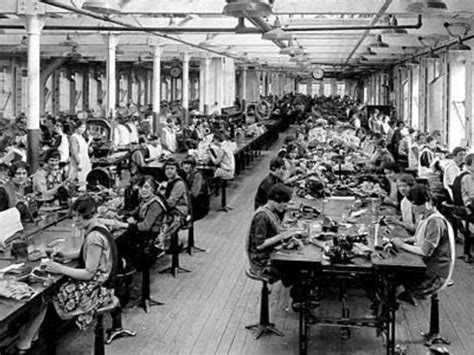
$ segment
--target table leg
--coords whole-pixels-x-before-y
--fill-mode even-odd
[[[398,303],[396,297],[396,289],[393,280],[389,279],[387,281],[387,295],[386,293],[387,301],[388,312],[387,327],[387,343],[386,347],[387,355],[395,355],[395,334],[396,318],[395,320],[396,311],[398,307]]]
[[[308,336],[307,331],[308,331],[306,319],[307,317],[307,307],[306,302],[303,302],[302,306],[300,310],[299,325],[299,332],[300,330],[299,339],[299,354],[302,355],[307,355],[307,344]]]

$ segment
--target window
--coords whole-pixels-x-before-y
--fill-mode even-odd
[[[322,85],[324,85],[324,93],[323,91],[324,96],[331,96],[332,94],[332,86],[330,82],[326,82]]]
[[[337,83],[337,93],[335,93],[339,96],[343,97],[345,94],[345,83],[343,82],[339,82],[341,83]]]
[[[412,66],[411,69],[411,120],[410,122],[413,128],[419,128],[419,81],[420,71],[419,66]]]

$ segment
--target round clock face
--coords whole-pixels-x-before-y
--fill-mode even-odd
[[[315,69],[311,74],[314,79],[322,79],[324,75],[324,71],[321,69]]]
[[[175,78],[176,78],[181,76],[182,70],[178,67],[172,67],[170,71],[170,75]]]

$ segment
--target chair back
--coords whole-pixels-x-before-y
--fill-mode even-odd
[[[440,289],[440,291],[447,287],[449,283],[451,280],[454,269],[456,257],[455,253],[455,237],[453,229],[451,225],[447,220],[446,222],[448,230],[448,234],[450,250],[450,256],[451,256],[449,268],[448,276],[444,282]]]

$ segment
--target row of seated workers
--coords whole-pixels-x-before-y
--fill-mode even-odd
[[[77,118],[74,122],[74,138],[64,136],[64,122],[54,122],[56,135],[51,138],[66,137],[63,142],[80,141],[79,153],[84,157],[77,157],[72,151],[79,147],[70,149],[69,159],[65,158],[57,145],[43,150],[41,166],[35,174],[29,177],[29,168],[20,154],[8,162],[7,177],[0,186],[0,211],[15,207],[32,195],[44,204],[67,205],[73,200],[71,211],[75,227],[84,230],[84,241],[80,251],[51,250],[51,259],[43,265],[45,272],[67,276],[51,302],[60,318],[69,319],[73,316],[79,328],[84,329],[91,323],[95,310],[110,302],[112,297],[110,278],[130,265],[139,270],[149,267],[169,242],[171,235],[206,215],[209,209],[210,192],[206,177],[196,166],[196,157],[190,153],[179,162],[169,151],[162,165],[167,180],[161,184],[151,176],[143,175],[138,164],[136,171],[131,171],[128,186],[125,190],[123,208],[110,225],[98,215],[100,204],[96,194],[87,192],[87,174],[91,169],[89,142],[85,121]],[[228,178],[234,175],[235,164],[233,155],[227,158],[227,148],[222,144],[226,141],[225,132],[216,131],[213,136],[209,151],[210,159],[215,165],[214,175],[219,178]],[[36,345],[47,308],[45,302],[37,315],[22,327],[19,340],[16,345],[16,352],[20,354],[30,353]],[[281,105],[301,99],[295,95],[290,95],[277,103]],[[79,259],[78,267],[72,267],[61,262],[73,259]],[[113,237],[113,228],[121,227],[120,237]],[[150,146],[156,144],[156,136],[151,136]],[[283,116],[276,105],[275,115]],[[143,158],[147,159],[151,152],[143,153]],[[71,170],[77,175],[71,180]],[[131,152],[131,156],[136,155],[136,150]],[[173,119],[166,122],[174,124]],[[116,224],[115,219],[123,221]]]
[[[373,152],[368,150],[364,153],[370,156],[368,167],[385,173],[387,193],[383,202],[402,208],[402,219],[392,221],[400,224],[413,232],[420,230],[419,226],[424,224],[423,235],[416,238],[414,246],[409,241],[395,240],[401,248],[425,256],[428,261],[427,279],[405,288],[414,291],[410,296],[426,295],[436,289],[446,276],[445,262],[436,259],[445,252],[448,229],[444,217],[437,212],[432,196],[429,180],[423,184],[416,184],[412,176],[414,170],[405,169],[410,173],[399,173],[397,165],[384,160],[388,149],[380,143],[380,139],[387,140],[385,134],[379,139],[379,132],[361,137],[362,127],[354,128],[353,121],[354,112],[360,109],[361,104],[344,97],[318,98],[289,94],[277,101],[274,112],[299,125],[294,136],[287,137],[284,148],[271,163],[269,175],[259,186],[255,200],[256,211],[251,223],[248,247],[250,262],[255,273],[269,273],[279,279],[283,273],[268,266],[271,247],[281,241],[271,239],[279,233],[286,206],[292,195],[291,186],[296,175],[304,173],[306,159],[315,140],[324,145],[330,136],[328,127],[343,121],[347,128],[337,139],[349,150],[362,150],[365,139],[375,141]],[[138,205],[134,210],[123,212],[126,238],[120,238],[115,244],[97,214],[98,206],[97,200],[87,193],[76,199],[72,207],[73,217],[77,226],[85,231],[84,243],[80,253],[69,254],[60,250],[53,250],[53,259],[45,264],[46,271],[67,276],[67,280],[52,299],[55,309],[61,317],[66,318],[72,313],[76,315],[78,327],[83,328],[90,324],[94,310],[110,301],[111,293],[106,284],[112,270],[114,250],[118,249],[119,258],[123,259],[140,269],[147,266],[164,246],[166,233],[163,227],[179,229],[202,217],[195,212],[208,211],[208,204],[205,198],[193,196],[192,190],[207,194],[206,188],[193,186],[195,180],[205,186],[205,179],[196,167],[195,158],[189,156],[180,163],[172,157],[165,160],[163,167],[168,180],[164,190],[160,190],[157,182],[151,176],[140,176],[139,170],[133,177],[139,192]],[[2,208],[11,207],[26,194],[29,182],[28,168],[24,162],[14,161],[8,169],[9,178],[0,189],[8,204]],[[17,348],[18,353],[28,353],[33,345],[46,313],[45,308],[22,328]],[[54,186],[55,181],[49,178],[47,172],[51,163],[56,171],[59,160],[54,150],[50,150],[44,165],[46,186]],[[71,267],[61,263],[62,259],[81,259],[80,267]],[[466,168],[474,164],[469,154],[466,158]],[[149,252],[150,258],[141,258],[145,246]],[[72,287],[77,291],[72,301],[70,294]],[[434,170],[440,164],[430,163],[429,169]],[[458,162],[457,153],[453,151],[452,160]],[[185,174],[184,180],[179,174],[181,167]],[[424,145],[417,160],[422,160]],[[433,147],[433,162],[437,161]],[[405,208],[410,208],[412,212],[406,213]],[[197,206],[205,201],[207,206]],[[455,163],[459,170],[461,164]]]
[[[304,109],[301,102],[301,114],[296,116],[294,132],[285,138],[283,147],[271,161],[269,173],[260,184],[255,197],[255,212],[252,220],[247,242],[247,249],[250,267],[248,271],[257,278],[262,278],[271,283],[281,280],[284,286],[291,286],[290,295],[297,306],[302,298],[297,270],[282,270],[271,264],[270,259],[275,247],[289,236],[283,232],[283,222],[285,213],[292,204],[291,200],[299,188],[301,177],[310,173],[320,181],[312,198],[324,198],[326,188],[332,183],[323,172],[329,169],[323,162],[327,153],[335,153],[348,163],[348,157],[357,156],[360,162],[356,171],[374,176],[374,180],[379,181],[382,192],[378,195],[382,204],[394,207],[400,216],[387,216],[384,223],[404,228],[410,237],[404,239],[394,238],[391,242],[394,247],[423,257],[427,267],[423,276],[415,278],[409,275],[397,281],[397,299],[416,305],[417,301],[434,295],[445,286],[455,284],[451,278],[454,241],[464,242],[464,260],[472,262],[469,224],[474,212],[474,155],[462,142],[450,152],[442,142],[441,131],[423,132],[410,127],[405,122],[387,118],[377,110],[368,113],[356,104],[349,108],[331,100],[325,100],[316,108]],[[336,121],[324,109],[330,112],[346,112],[337,116]]]

